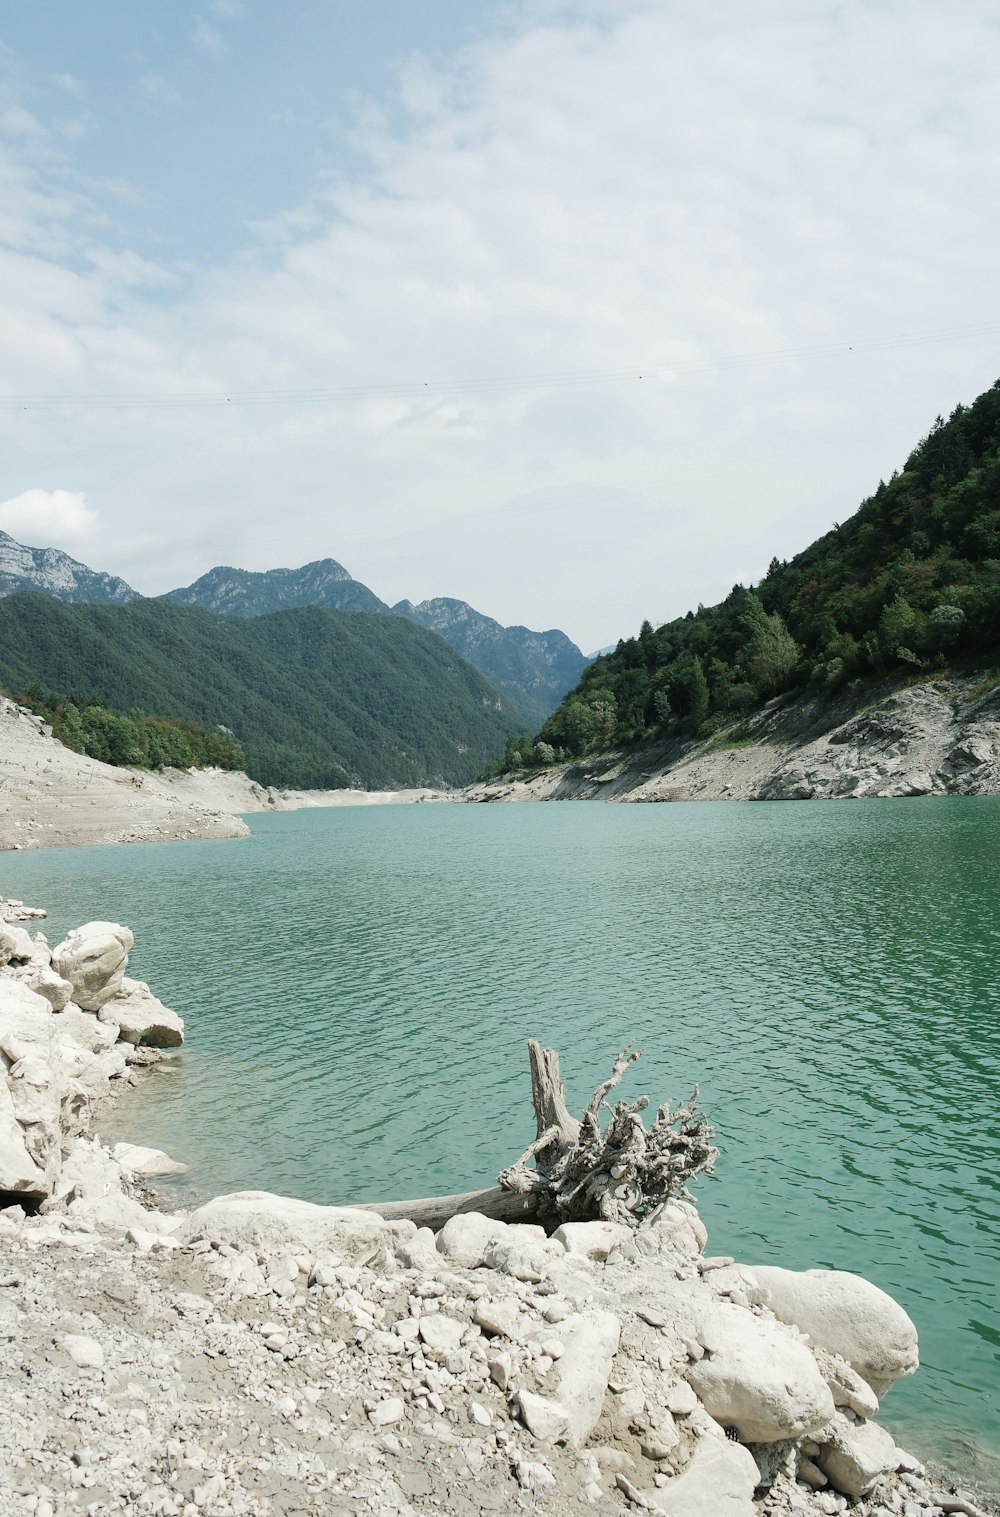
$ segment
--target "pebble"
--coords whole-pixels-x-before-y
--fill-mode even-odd
[[[404,1415],[404,1403],[399,1397],[389,1397],[375,1404],[368,1412],[369,1419],[373,1426],[380,1428],[400,1422]]]

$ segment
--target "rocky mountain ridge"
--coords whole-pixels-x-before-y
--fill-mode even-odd
[[[556,629],[539,632],[520,626],[505,627],[463,601],[446,597],[416,603],[404,600],[391,607],[338,562],[327,557],[295,568],[252,571],[217,565],[188,586],[172,590],[157,598],[227,616],[252,618],[278,611],[318,606],[329,610],[397,615],[431,630],[478,670],[516,707],[525,725],[538,727],[577,681],[588,660],[564,633]],[[0,596],[31,590],[73,603],[123,604],[143,598],[121,579],[91,570],[57,550],[24,547],[0,531]]]
[[[576,645],[559,629],[537,632],[519,625],[506,627],[462,601],[441,596],[415,605],[404,599],[391,608],[394,613],[411,619],[443,637],[459,654],[473,664],[523,712],[526,722],[540,724],[578,680],[587,660]]]
[[[336,561],[328,558],[307,564],[298,569],[279,568],[261,573],[218,565],[187,587],[170,591],[163,598],[188,606],[199,606],[220,614],[250,617],[277,611],[315,605],[334,610],[383,612],[390,609],[365,586],[352,578],[348,571]]]
[[[34,590],[72,603],[125,604],[140,597],[125,581],[115,576],[93,570],[59,550],[52,548],[33,548],[22,545],[8,534],[0,530],[0,597],[26,590]]]

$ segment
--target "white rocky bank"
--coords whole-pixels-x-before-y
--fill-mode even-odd
[[[643,1510],[675,1517],[762,1517],[851,1511],[861,1517],[976,1511],[969,1496],[942,1492],[874,1419],[882,1395],[918,1367],[916,1330],[904,1311],[876,1287],[849,1273],[755,1268],[704,1255],[706,1232],[693,1206],[676,1201],[636,1231],[605,1222],[565,1225],[549,1238],[540,1227],[495,1223],[473,1213],[453,1217],[438,1234],[361,1209],[326,1207],[256,1192],[219,1197],[189,1214],[153,1210],[136,1177],[170,1168],[165,1155],[119,1145],[112,1154],[86,1131],[111,1082],[137,1077],[131,1064],[181,1040],[181,1022],[124,973],[131,934],[117,924],[89,923],[53,950],[17,926],[0,927],[0,1184],[7,1206],[0,1214],[0,1513],[144,1513],[186,1517],[208,1514],[485,1513],[514,1508],[557,1514]]]

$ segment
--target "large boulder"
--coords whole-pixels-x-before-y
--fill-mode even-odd
[[[23,928],[0,922],[0,965],[5,965],[11,962],[23,962],[31,959],[34,949],[31,937]]]
[[[567,1253],[600,1262],[605,1262],[613,1250],[631,1237],[633,1231],[619,1223],[598,1220],[563,1224],[552,1233],[554,1241],[562,1244]]]
[[[618,1318],[610,1312],[594,1310],[580,1313],[559,1324],[554,1333],[562,1342],[564,1352],[555,1362],[552,1372],[555,1399],[567,1414],[567,1440],[573,1447],[580,1448],[584,1445],[600,1418],[614,1358],[619,1346],[621,1326]]]
[[[765,1443],[802,1437],[818,1431],[834,1416],[833,1397],[808,1347],[779,1324],[763,1319],[735,1305],[721,1304],[705,1312],[698,1335],[705,1356],[689,1366],[686,1376],[708,1413],[722,1426],[735,1427],[742,1442]]]
[[[124,977],[114,995],[105,1001],[99,1012],[100,1021],[117,1027],[120,1040],[129,1044],[161,1048],[178,1047],[183,1042],[184,1028],[183,1020],[154,996],[147,984]]]
[[[760,1477],[756,1463],[749,1451],[737,1443],[709,1435],[699,1440],[685,1469],[661,1488],[644,1494],[672,1517],[756,1517],[757,1509],[753,1502],[754,1491]]]
[[[768,1293],[770,1310],[782,1321],[800,1328],[816,1346],[843,1357],[880,1398],[896,1380],[913,1374],[919,1365],[917,1331],[907,1313],[888,1295],[863,1278],[848,1272],[816,1269],[798,1273],[778,1267],[753,1267],[753,1273]]]
[[[59,975],[47,965],[41,965],[29,981],[30,988],[47,1000],[53,1011],[60,1012],[71,1002],[74,989],[73,984]]]
[[[6,1079],[0,1078],[0,1191],[32,1197],[43,1196],[48,1193],[49,1183],[44,1169],[37,1164],[27,1150],[24,1129],[17,1119],[12,1098]]]
[[[213,1241],[228,1243],[262,1254],[303,1250],[352,1267],[372,1263],[392,1250],[396,1244],[415,1237],[417,1229],[411,1221],[387,1222],[376,1213],[360,1209],[326,1206],[264,1192],[250,1191],[220,1195],[189,1214],[184,1230],[185,1238],[205,1237]]]
[[[436,1249],[453,1267],[465,1269],[477,1268],[483,1263],[487,1247],[494,1238],[505,1236],[507,1229],[504,1223],[494,1219],[490,1219],[477,1212],[457,1213],[449,1218],[435,1237]]]
[[[890,1434],[876,1423],[855,1421],[839,1412],[822,1436],[825,1440],[816,1461],[834,1489],[850,1497],[861,1497],[869,1491],[880,1477],[898,1468],[901,1456]]]
[[[145,1178],[156,1178],[186,1172],[188,1166],[180,1161],[175,1160],[164,1151],[120,1141],[112,1148],[112,1156],[121,1167],[130,1175]]]
[[[96,921],[88,923],[73,931],[52,952],[52,967],[59,976],[73,984],[73,1001],[84,1010],[96,1012],[121,989],[129,952],[135,943],[129,928],[113,923]]]
[[[5,1146],[15,1183],[6,1186],[0,1178],[0,1188],[40,1195],[48,1194],[58,1171],[61,1152],[60,1106],[62,1070],[58,1047],[53,1048],[51,1009],[47,1001],[19,981],[5,979],[0,982],[0,1064],[5,1092]],[[26,1169],[18,1151],[17,1138],[38,1173]],[[19,1133],[10,1124],[13,1117]]]

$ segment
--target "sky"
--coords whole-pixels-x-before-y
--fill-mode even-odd
[[[507,624],[562,628],[587,652],[724,596],[847,517],[904,459],[936,419],[1000,377],[997,253],[1000,230],[1000,9],[984,0],[532,0],[143,0],[52,0],[0,10],[0,527],[28,545],[58,547],[152,595],[188,583],[218,563],[260,570],[333,556],[386,601],[453,595]]]

